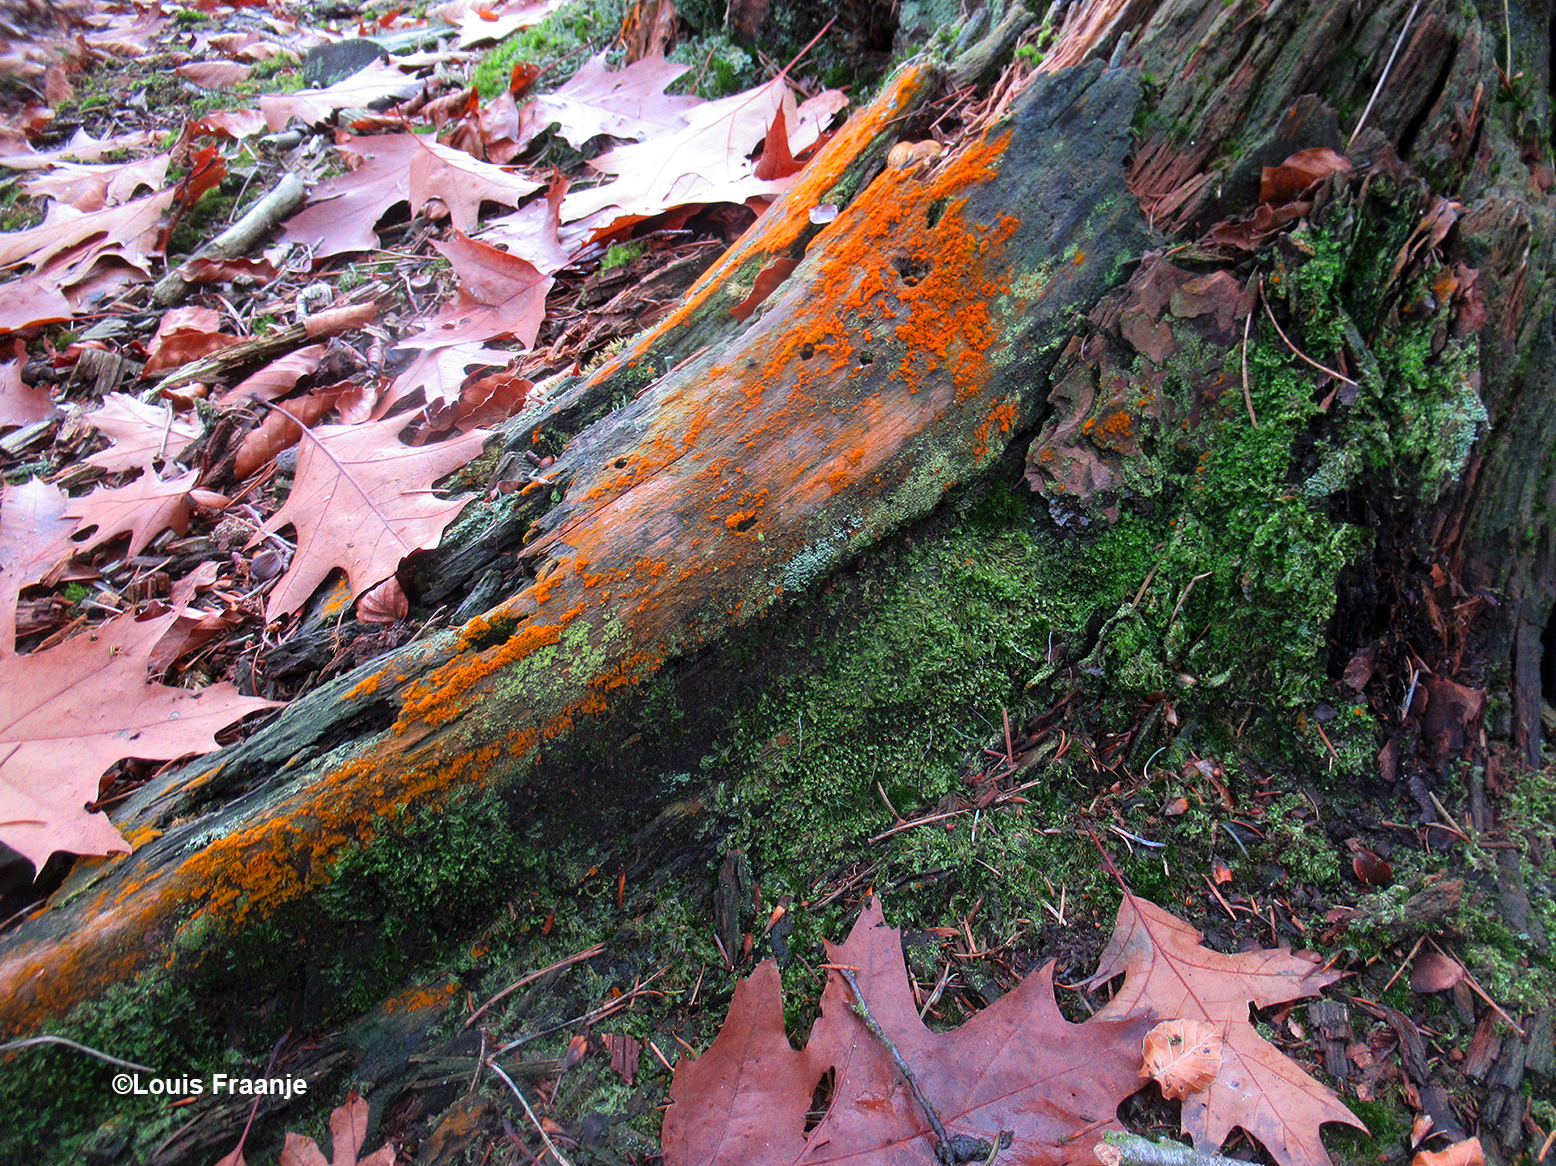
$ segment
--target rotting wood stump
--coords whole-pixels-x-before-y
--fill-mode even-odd
[[[195,968],[212,939],[240,932],[330,882],[332,862],[393,829],[397,816],[473,788],[500,787],[523,778],[541,745],[567,734],[674,655],[692,650],[809,587],[843,561],[993,464],[1041,405],[1045,375],[1070,331],[1072,313],[1087,309],[1143,249],[1143,222],[1123,169],[1140,85],[1134,73],[1093,63],[1036,79],[978,139],[934,164],[884,169],[850,200],[860,154],[883,152],[893,126],[934,83],[928,66],[910,66],[845,130],[741,245],[706,274],[674,315],[549,409],[553,420],[654,374],[652,385],[578,434],[527,502],[558,500],[541,514],[521,555],[535,567],[534,582],[463,627],[393,653],[299,700],[255,737],[151,783],[115,817],[135,853],[81,865],[49,908],[5,938],[0,974],[3,1030],[23,1033],[143,971]],[[768,303],[742,327],[726,311],[746,298],[757,270],[773,256],[802,260]],[[835,222],[816,232],[808,212],[823,201],[844,204]],[[509,522],[528,516],[524,497]]]

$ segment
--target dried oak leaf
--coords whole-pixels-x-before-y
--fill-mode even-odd
[[[353,597],[394,574],[403,557],[436,544],[445,526],[464,508],[472,496],[443,500],[432,495],[431,483],[474,458],[488,433],[479,430],[436,445],[413,448],[399,443],[396,434],[407,425],[404,417],[353,426],[324,426],[309,431],[299,449],[295,485],[285,504],[264,526],[269,533],[289,524],[295,526],[297,550],[290,568],[269,597],[265,614],[271,619],[300,607],[333,569],[344,568]],[[250,547],[262,540],[257,534]]]
[[[1484,1151],[1479,1137],[1454,1143],[1439,1151],[1420,1151],[1413,1157],[1411,1166],[1485,1166]]]
[[[220,313],[214,309],[194,306],[173,309],[164,314],[148,347],[148,358],[143,371],[147,375],[197,360],[238,342],[240,338],[220,332]]]
[[[34,197],[50,197],[84,212],[122,204],[130,200],[141,186],[156,190],[162,187],[171,155],[164,153],[133,162],[98,164],[61,162],[48,173],[31,178],[22,184],[22,189]]]
[[[132,536],[125,557],[134,557],[162,530],[171,529],[181,536],[186,533],[191,509],[190,493],[198,482],[199,470],[193,470],[179,478],[164,480],[149,470],[132,482],[116,488],[101,487],[82,497],[70,500],[65,515],[77,520],[77,531],[96,526],[95,532],[75,545],[78,551],[88,550],[127,532]]]
[[[1213,1025],[1193,1019],[1176,1019],[1161,1022],[1151,1029],[1144,1038],[1142,1076],[1156,1080],[1165,1099],[1178,1100],[1190,1094],[1202,1092],[1219,1074],[1224,1041]]]
[[[452,224],[459,231],[467,233],[475,230],[480,205],[484,200],[515,208],[527,196],[542,188],[542,184],[473,157],[462,151],[411,135],[420,148],[411,155],[409,173],[409,200],[412,213],[417,214],[430,199],[439,199],[448,209]]]
[[[282,131],[294,117],[310,126],[325,122],[340,109],[365,107],[384,97],[407,98],[424,87],[424,83],[409,76],[395,65],[377,61],[327,88],[301,90],[288,95],[267,94],[260,97],[260,109],[271,132]]]
[[[99,778],[114,762],[127,758],[166,760],[216,748],[215,732],[251,712],[275,706],[275,702],[240,696],[232,685],[220,683],[195,691],[164,686],[148,681],[148,654],[178,617],[172,612],[141,622],[126,614],[44,651],[0,658],[0,839],[40,869],[53,851],[94,855],[130,849],[105,815],[84,809],[98,794]]]
[[[387,1143],[366,1157],[358,1157],[366,1137],[370,1112],[368,1103],[353,1091],[347,1101],[331,1113],[329,1123],[332,1140],[332,1158],[327,1162],[316,1142],[309,1138],[288,1131],[279,1161],[279,1166],[394,1166],[396,1152],[393,1143]],[[246,1166],[241,1150],[241,1140],[239,1147],[218,1161],[214,1166]]]
[[[0,485],[0,655],[10,654],[14,646],[17,598],[23,588],[40,579],[58,563],[72,554],[77,547],[69,537],[77,524],[64,515],[70,499],[55,486],[38,479],[31,479],[18,485]]]
[[[605,52],[587,60],[570,80],[551,93],[535,97],[521,110],[517,144],[522,148],[539,132],[555,124],[559,135],[576,149],[583,149],[591,139],[603,134],[620,139],[642,140],[673,133],[686,125],[686,113],[704,102],[696,96],[667,96],[663,89],[688,70],[689,66],[667,62],[662,55],[646,57],[613,74],[605,66]]]
[[[45,420],[54,414],[55,408],[50,398],[47,384],[28,386],[21,380],[27,357],[25,341],[13,339],[9,346],[10,358],[0,364],[0,426],[22,426]]]
[[[196,420],[176,416],[168,406],[144,403],[127,394],[110,393],[101,407],[86,415],[86,421],[114,442],[111,446],[87,457],[86,462],[113,473],[145,466],[158,457],[173,459],[191,442],[201,435],[203,428]]]
[[[339,148],[348,161],[359,160],[355,169],[318,184],[305,207],[287,221],[277,245],[299,243],[312,247],[315,262],[340,254],[377,248],[376,223],[396,204],[410,199],[410,162],[421,150],[417,134],[401,133],[357,137]]]
[[[71,282],[81,277],[98,258],[110,254],[146,274],[150,267],[149,255],[157,252],[157,236],[164,215],[175,198],[177,188],[169,188],[122,205],[84,213],[57,202],[50,203],[43,223],[36,227],[0,236],[0,267],[11,267],[26,263],[40,269],[65,251],[71,251],[69,272],[61,282]]]
[[[1365,1129],[1333,1093],[1256,1033],[1249,1021],[1249,1005],[1264,1007],[1313,995],[1342,976],[1283,948],[1226,955],[1200,946],[1201,933],[1166,911],[1127,893],[1120,907],[1115,931],[1088,986],[1097,986],[1123,972],[1125,984],[1096,1018],[1117,1018],[1150,1011],[1162,1017],[1203,1020],[1217,1026],[1224,1039],[1221,1073],[1203,1093],[1190,1095],[1182,1101],[1181,1125],[1199,1150],[1215,1153],[1235,1126],[1256,1137],[1281,1166],[1330,1166],[1319,1132],[1323,1122],[1339,1122]]]
[[[830,970],[819,1017],[803,1050],[792,1049],[785,1033],[776,964],[766,960],[737,988],[726,1023],[711,1047],[697,1060],[682,1059],[675,1072],[662,1135],[666,1166],[787,1166],[803,1162],[938,1166],[931,1128],[886,1049],[855,1012],[853,994],[837,970]],[[844,945],[828,945],[829,964],[854,968],[866,1005],[899,1050],[952,1138],[962,1135],[995,1143],[1003,1130],[1014,1133],[1008,1160],[1027,1166],[1094,1163],[1091,1132],[1117,1128],[1117,1105],[1139,1086],[1139,1040],[1150,1021],[1141,1018],[1069,1024],[1052,997],[1052,962],[953,1032],[934,1034],[920,1020],[908,984],[898,929],[885,927],[879,899],[871,899]],[[836,1071],[829,1111],[807,1136],[805,1118],[817,1086],[829,1069]]]

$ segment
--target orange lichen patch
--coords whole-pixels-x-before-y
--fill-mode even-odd
[[[908,65],[888,83],[866,109],[855,114],[804,169],[793,184],[732,249],[691,287],[678,307],[646,339],[633,349],[634,354],[647,352],[655,336],[681,327],[704,311],[707,301],[728,284],[729,277],[749,262],[782,253],[795,244],[809,225],[809,216],[868,143],[887,129],[934,86],[935,68],[925,61]]]
[[[732,530],[743,531],[755,522],[757,514],[756,509],[737,511],[724,518],[724,524]]]
[[[380,676],[374,672],[366,676],[345,693],[340,699],[348,702],[361,697],[375,695],[380,683]]]
[[[443,1007],[456,996],[461,987],[459,981],[453,980],[438,986],[418,986],[407,989],[386,999],[381,1006],[383,1011],[390,1014],[408,1013]]]
[[[123,838],[133,851],[163,835],[163,830],[149,824],[144,824],[124,832]]]
[[[518,663],[537,650],[560,642],[562,625],[558,624],[534,624],[523,626],[502,644],[480,653],[468,653],[455,659],[424,678],[407,687],[394,728],[395,733],[402,733],[418,722],[434,727],[448,722],[464,711],[464,702],[476,684],[504,668]]]
[[[487,767],[503,753],[503,740],[468,755],[412,763],[406,756],[377,746],[366,756],[342,763],[261,811],[244,826],[167,865],[132,869],[127,877],[101,884],[95,896],[83,902],[86,924],[68,935],[17,946],[0,966],[0,1031],[34,1030],[44,1019],[62,1017],[72,1006],[112,983],[128,982],[156,956],[159,941],[170,967],[179,961],[175,931],[191,935],[199,920],[211,918],[222,932],[232,933],[329,881],[333,861],[376,831],[379,819],[396,817],[406,806],[429,807],[453,791],[483,784]]]

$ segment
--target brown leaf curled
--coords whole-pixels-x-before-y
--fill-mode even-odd
[[[1140,1076],[1158,1081],[1165,1099],[1175,1100],[1204,1091],[1220,1072],[1223,1040],[1213,1025],[1193,1019],[1176,1019],[1159,1023],[1145,1035],[1142,1045],[1144,1063]]]

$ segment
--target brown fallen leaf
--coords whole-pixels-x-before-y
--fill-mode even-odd
[[[1157,1081],[1165,1098],[1178,1101],[1191,1094],[1203,1092],[1218,1075],[1221,1068],[1223,1039],[1213,1025],[1192,1018],[1165,1021],[1153,1027],[1143,1038],[1143,1066],[1141,1076]]]
[[[164,153],[133,162],[100,164],[61,162],[47,173],[35,176],[22,184],[22,189],[35,197],[48,197],[85,212],[129,202],[142,186],[154,191],[162,187],[171,154]]]
[[[1439,951],[1431,951],[1420,954],[1411,970],[1410,983],[1412,990],[1422,993],[1430,993],[1450,990],[1465,978],[1466,971],[1460,962]]]
[[[444,500],[433,495],[430,484],[478,455],[487,433],[479,430],[435,445],[413,448],[399,442],[396,435],[408,422],[401,416],[356,426],[325,426],[309,431],[300,447],[294,487],[284,506],[265,523],[265,532],[274,532],[287,525],[295,526],[297,550],[289,569],[271,593],[265,610],[269,620],[299,608],[335,568],[344,569],[354,597],[393,574],[403,558],[415,551],[435,546],[445,526],[472,500],[473,495]]]
[[[237,452],[232,471],[235,478],[241,481],[272,460],[280,453],[296,444],[301,439],[303,428],[314,426],[331,410],[342,395],[358,387],[348,382],[324,388],[315,388],[305,396],[286,401],[281,408],[271,410],[257,426],[246,435]]]
[[[229,88],[247,79],[251,71],[251,66],[231,61],[196,61],[178,67],[175,71],[177,75],[201,87],[209,89],[224,89]]]
[[[90,536],[76,544],[77,551],[85,551],[127,532],[132,536],[124,557],[134,557],[162,530],[171,529],[181,536],[186,533],[191,509],[189,494],[200,477],[198,469],[176,479],[163,480],[149,470],[132,482],[116,488],[99,487],[88,494],[69,501],[65,515],[77,520],[77,531],[96,526]]]
[[[22,589],[39,580],[56,565],[73,554],[76,547],[69,536],[77,524],[64,515],[70,499],[56,487],[37,478],[16,485],[0,484],[0,655],[10,654],[14,649],[17,599]]]
[[[1455,1143],[1440,1151],[1418,1151],[1412,1159],[1411,1166],[1485,1166],[1485,1158],[1480,1139],[1476,1137]]]
[[[22,426],[45,420],[56,412],[46,384],[27,386],[21,378],[27,361],[26,342],[13,338],[1,351],[8,349],[8,359],[0,363],[0,426]]]
[[[542,184],[473,157],[462,151],[412,135],[419,149],[411,155],[408,179],[410,207],[413,215],[419,213],[429,200],[438,199],[448,208],[451,221],[456,230],[467,234],[476,228],[480,204],[485,201],[515,208],[527,196],[542,188]]]
[[[149,272],[150,255],[157,252],[157,238],[163,217],[175,199],[176,188],[171,188],[122,205],[84,213],[54,201],[49,205],[44,222],[36,227],[0,236],[0,267],[11,267],[26,263],[38,269],[66,251],[72,251],[66,282],[84,272],[101,256],[112,255],[144,272]]]
[[[1349,160],[1331,149],[1320,147],[1303,150],[1290,156],[1279,166],[1262,168],[1259,201],[1266,204],[1279,205],[1293,200],[1320,181],[1336,173],[1348,173],[1352,168]]]
[[[128,613],[44,651],[0,658],[0,839],[40,869],[51,853],[98,854],[130,849],[104,813],[88,813],[84,806],[98,796],[99,778],[111,764],[125,758],[165,760],[216,748],[215,732],[250,713],[277,703],[239,695],[235,687],[221,682],[195,692],[148,682],[148,655],[177,617],[172,612],[140,622]]]
[[[395,204],[409,201],[411,160],[422,150],[417,135],[407,133],[360,136],[339,148],[346,158],[357,162],[355,170],[321,182],[314,190],[307,205],[287,221],[278,240],[278,245],[303,244],[312,248],[315,262],[340,254],[376,248],[379,242],[373,227]]]
[[[194,361],[238,342],[239,338],[220,332],[220,313],[214,309],[195,306],[187,306],[170,310],[164,314],[148,347],[148,354],[143,373],[147,375]]]
[[[540,132],[555,124],[558,135],[581,151],[590,140],[603,134],[620,139],[642,140],[674,133],[686,124],[686,113],[703,102],[696,96],[667,96],[663,89],[688,70],[689,66],[669,63],[661,56],[648,56],[615,73],[605,68],[605,52],[587,60],[570,80],[551,93],[535,97],[522,109],[516,143],[521,150]]]
[[[144,403],[127,394],[111,393],[105,398],[101,407],[86,415],[85,420],[114,443],[107,448],[89,455],[84,462],[114,472],[145,467],[158,458],[175,459],[186,446],[202,434],[204,428],[196,419],[176,416],[169,407]]]
[[[425,87],[425,83],[409,76],[395,65],[377,61],[327,88],[301,90],[288,95],[266,94],[259,98],[260,109],[271,132],[283,130],[294,118],[310,126],[323,123],[341,109],[363,108],[384,97],[407,98]]]
[[[953,1032],[932,1033],[920,1019],[907,980],[899,931],[885,926],[879,899],[870,899],[844,945],[827,944],[829,973],[820,1014],[803,1049],[793,1049],[785,1032],[777,966],[766,960],[736,989],[727,1020],[712,1046],[697,1059],[683,1058],[676,1068],[663,1128],[665,1166],[788,1166],[799,1161],[823,1161],[839,1166],[893,1163],[903,1166],[939,1166],[930,1126],[887,1050],[854,1010],[856,999],[838,969],[854,969],[865,1004],[914,1073],[949,1135],[982,1139],[991,1146],[1010,1130],[1009,1161],[1031,1166],[1092,1163],[1090,1133],[1117,1128],[1117,1105],[1139,1086],[1138,1042],[1149,1022],[1141,1018],[1069,1024],[1052,997],[1052,961]],[[829,1069],[835,1071],[830,1108],[807,1134],[807,1116],[817,1086]]]
[[[288,1131],[279,1161],[279,1166],[394,1166],[397,1154],[393,1143],[387,1143],[366,1157],[358,1157],[366,1137],[370,1112],[368,1103],[353,1091],[346,1102],[331,1113],[329,1120],[332,1142],[332,1158],[327,1162],[315,1141]],[[245,1166],[241,1138],[239,1146],[217,1162],[214,1166]]]
[[[1115,931],[1088,986],[1093,988],[1124,972],[1124,985],[1096,1017],[1111,1018],[1147,1013],[1210,1022],[1223,1034],[1222,1071],[1203,1093],[1189,1095],[1182,1102],[1181,1123],[1198,1149],[1216,1152],[1235,1126],[1258,1139],[1281,1166],[1330,1166],[1319,1132],[1324,1122],[1338,1122],[1364,1128],[1335,1095],[1258,1034],[1249,1022],[1249,1005],[1264,1007],[1313,995],[1342,976],[1284,948],[1226,955],[1201,947],[1199,931],[1145,900],[1126,894],[1121,904]]]
[[[313,373],[325,355],[328,346],[322,342],[297,349],[265,366],[223,394],[218,400],[219,405],[229,405],[252,398],[262,401],[272,401],[284,396],[292,391],[303,376]]]
[[[389,625],[405,618],[409,610],[408,600],[396,577],[392,576],[363,594],[357,602],[356,611],[357,618],[365,623]]]

